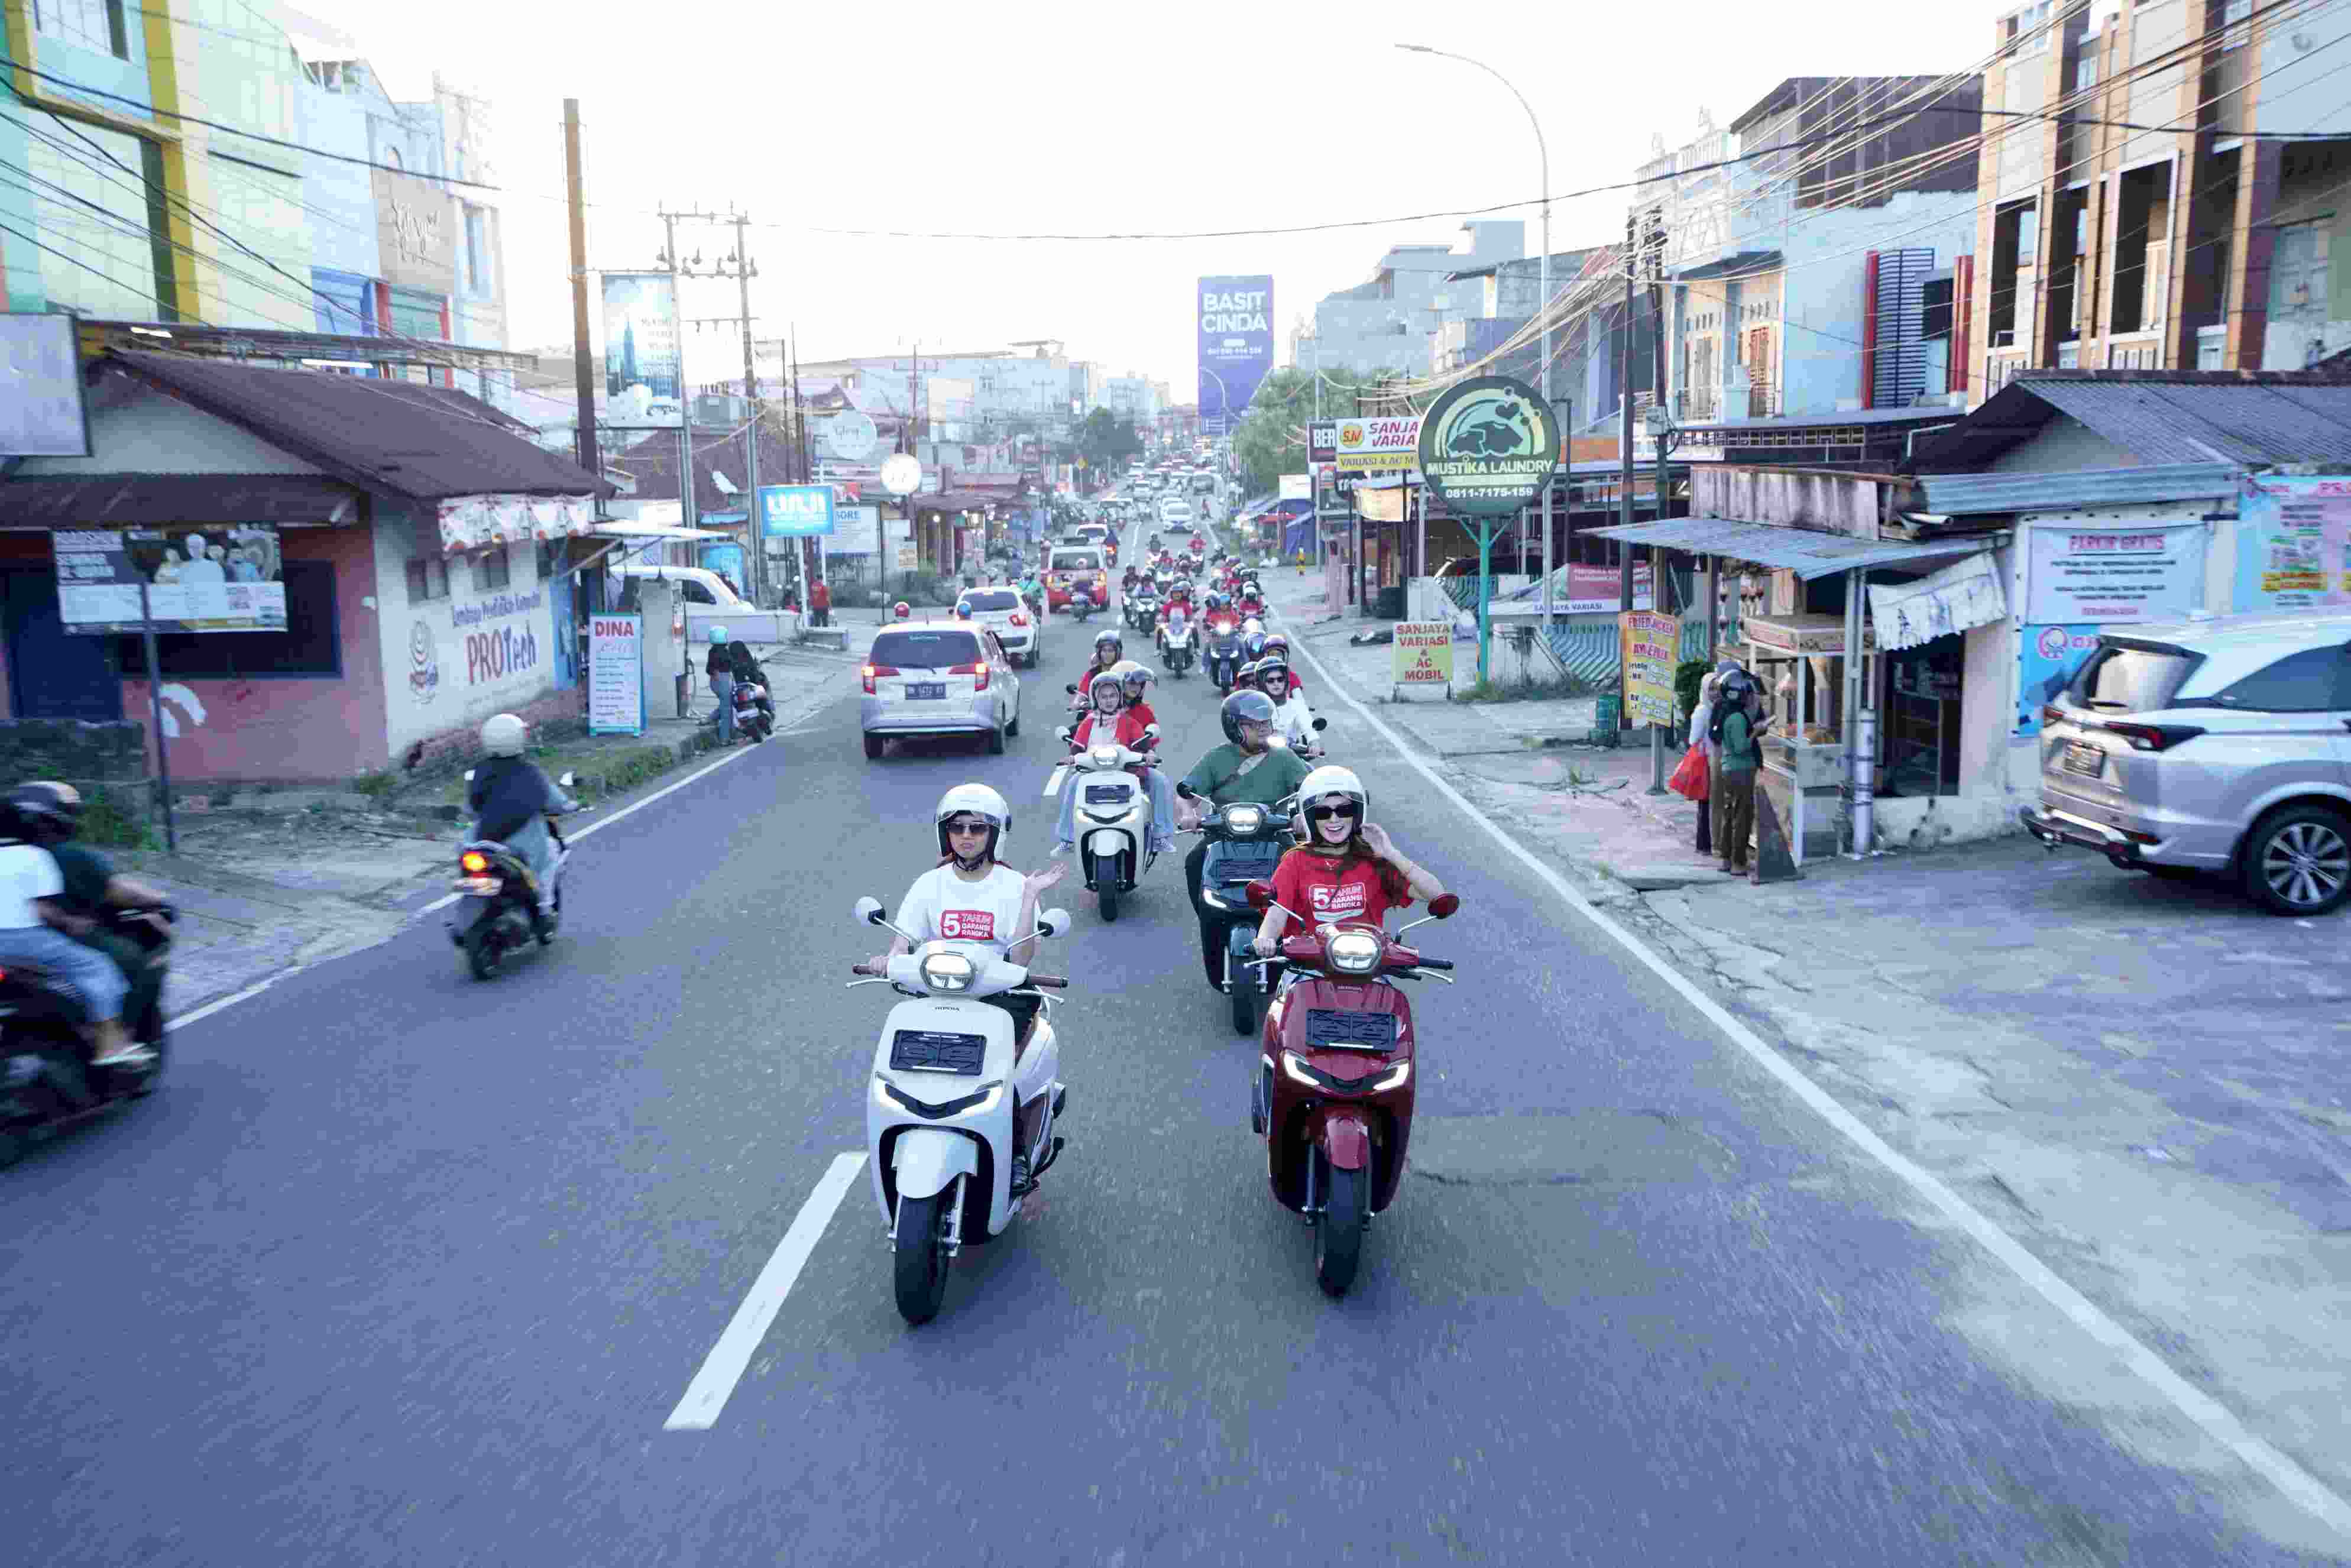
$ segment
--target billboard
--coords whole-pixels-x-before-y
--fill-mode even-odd
[[[2232,608],[2239,611],[2322,609],[2351,603],[2351,476],[2265,475],[2245,480],[2239,499],[2238,550]]]
[[[831,485],[762,486],[758,492],[760,532],[766,538],[828,536],[833,533],[835,523],[835,496]]]
[[[278,529],[273,525],[172,525],[126,531],[58,529],[53,538],[60,619],[67,632],[98,634],[141,632],[142,625],[142,580],[146,585],[144,606],[159,633],[286,631],[287,612]]]
[[[607,273],[602,278],[607,405],[601,419],[614,428],[676,427],[684,423],[682,352],[674,277],[665,273]]]
[[[1407,474],[1416,467],[1422,419],[1419,414],[1349,417],[1336,421],[1336,468],[1341,475]]]
[[[1198,366],[1198,406],[1203,434],[1226,434],[1237,424],[1273,363],[1273,279],[1270,275],[1202,277],[1195,293]]]
[[[91,451],[77,353],[75,317],[65,314],[0,313],[0,456],[89,456]]]

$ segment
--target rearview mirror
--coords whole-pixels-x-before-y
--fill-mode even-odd
[[[1068,910],[1057,908],[1044,911],[1039,916],[1039,929],[1045,936],[1050,937],[1058,936],[1070,928],[1071,919]]]
[[[1076,695],[1079,690],[1078,685],[1073,684],[1065,685],[1065,692],[1070,695]]]
[[[1247,884],[1246,894],[1252,910],[1261,915],[1274,904],[1274,891],[1270,883],[1263,880],[1253,880]]]
[[[1317,716],[1312,723],[1312,727],[1317,733],[1327,729],[1329,721],[1326,717]]]
[[[471,768],[467,768],[464,775],[465,779],[469,782],[473,781],[475,778],[475,770]]]
[[[1432,916],[1440,920],[1449,918],[1459,907],[1460,900],[1458,894],[1446,893],[1430,901],[1428,910]]]
[[[882,905],[878,900],[870,896],[859,898],[853,906],[853,911],[857,919],[862,923],[876,925],[884,924]]]
[[[567,770],[559,777],[558,782],[560,787],[569,789],[575,788],[578,782],[576,772]]]

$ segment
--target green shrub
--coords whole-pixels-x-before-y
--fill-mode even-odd
[[[390,795],[398,788],[401,781],[398,775],[388,768],[358,775],[352,781],[353,791],[380,800]]]
[[[98,788],[85,791],[85,806],[79,835],[84,841],[99,846],[137,849],[154,847],[158,837],[149,829],[141,814],[125,806],[109,789]]]
[[[1674,685],[1680,713],[1686,716],[1695,713],[1699,699],[1699,685],[1711,666],[1703,659],[1681,661],[1675,669]]]

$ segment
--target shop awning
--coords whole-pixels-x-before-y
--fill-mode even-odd
[[[615,520],[595,524],[584,531],[595,537],[626,539],[675,541],[707,540],[734,540],[737,537],[731,532],[669,525]]]
[[[350,485],[323,476],[290,474],[219,475],[82,475],[21,477],[0,481],[0,525],[72,528],[140,527],[168,523],[340,524],[358,517],[360,492]]]
[[[1592,536],[1705,555],[1719,556],[1796,572],[1800,578],[1811,580],[1850,570],[1974,554],[1990,549],[1993,541],[1982,535],[1926,541],[1868,540],[1810,530],[1733,519],[1685,517],[1589,529]]]
[[[1870,584],[1867,590],[1869,607],[1878,645],[1889,651],[1917,646],[1937,637],[1998,622],[2007,615],[2006,600],[1990,554],[1980,554],[1909,582],[1887,585]]]

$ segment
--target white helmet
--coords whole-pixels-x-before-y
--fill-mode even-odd
[[[1301,782],[1296,797],[1299,820],[1297,827],[1301,835],[1306,835],[1309,825],[1305,821],[1305,813],[1310,807],[1333,795],[1353,800],[1358,811],[1358,826],[1369,819],[1368,793],[1359,778],[1352,769],[1342,766],[1326,764],[1311,769]]]
[[[519,757],[525,750],[528,731],[525,722],[510,713],[501,713],[486,721],[480,731],[480,740],[485,752],[491,757]]]
[[[951,788],[943,794],[935,810],[935,826],[939,852],[943,857],[951,855],[946,825],[951,819],[967,814],[977,816],[987,821],[993,830],[988,838],[983,858],[993,861],[998,855],[1004,837],[1008,833],[1011,819],[1008,803],[998,790],[980,783],[963,783]]]

